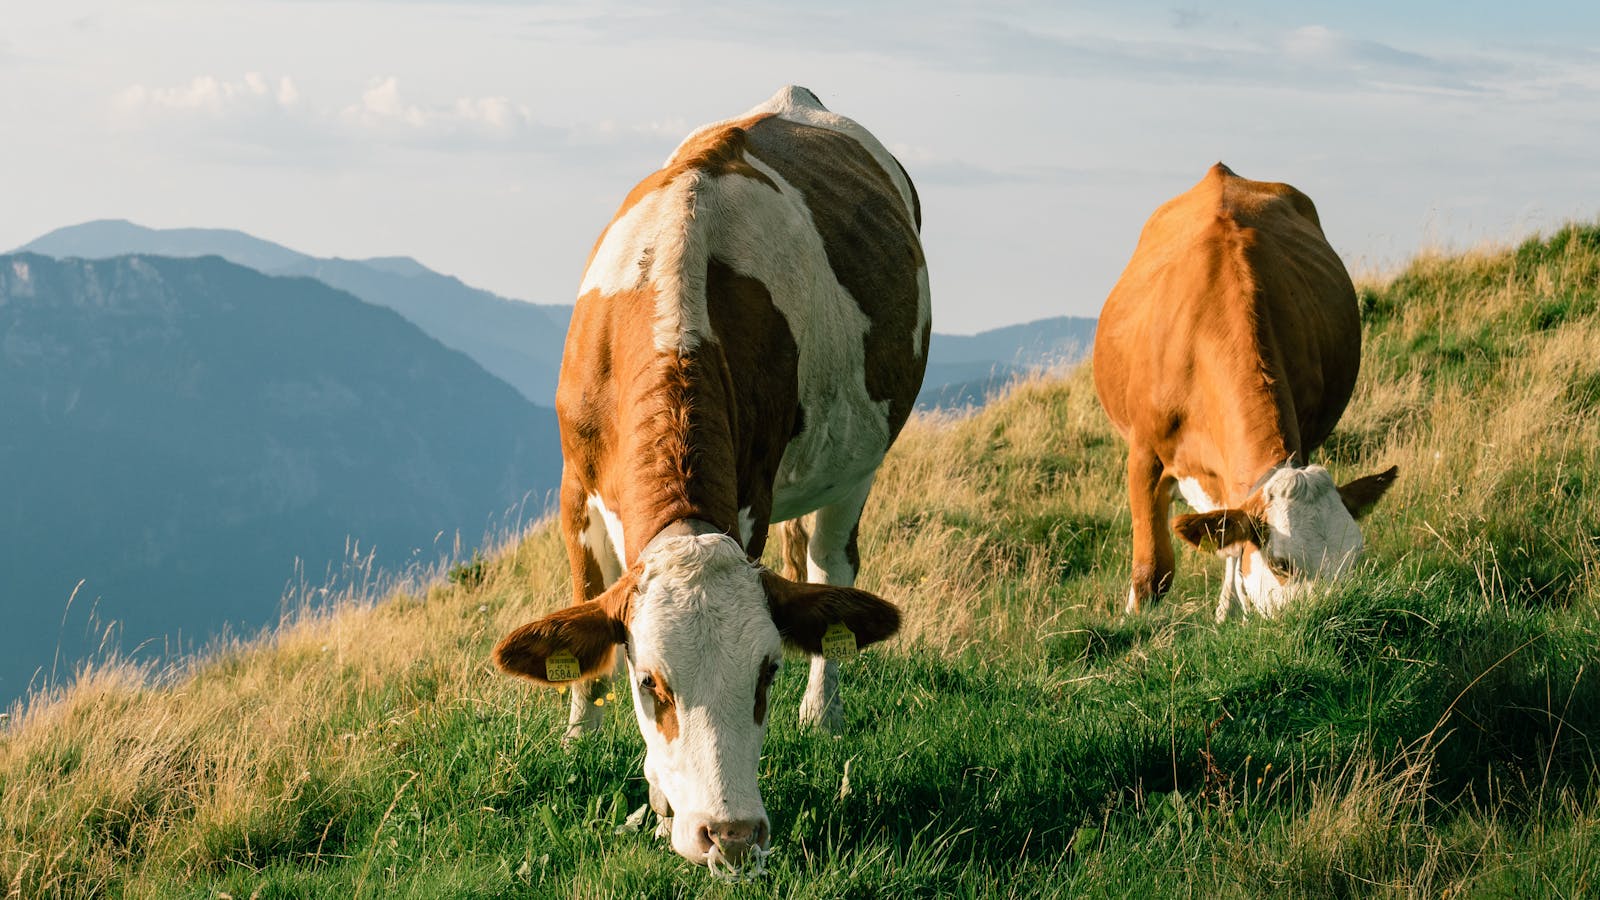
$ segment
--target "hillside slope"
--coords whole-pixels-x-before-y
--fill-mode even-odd
[[[321,583],[329,566],[342,566],[350,540],[384,567],[451,552],[457,531],[470,546],[527,497],[536,511],[558,479],[560,465],[553,411],[535,407],[461,354],[444,348],[397,315],[309,279],[270,278],[219,259],[122,258],[97,262],[0,255],[0,470],[6,473],[0,496],[0,595],[8,620],[0,635],[0,704],[20,697],[37,669],[66,675],[100,637],[86,619],[120,622],[124,647],[202,639],[228,623],[250,630],[275,619],[298,558],[307,577]]]
[[[835,739],[792,728],[805,666],[789,664],[777,680],[761,778],[778,850],[757,884],[717,885],[626,820],[645,801],[640,741],[622,696],[608,726],[568,752],[557,746],[566,698],[496,675],[486,657],[495,638],[567,598],[564,554],[548,525],[511,541],[481,568],[387,594],[306,605],[263,641],[230,647],[161,684],[114,660],[21,710],[0,739],[0,883],[17,896],[500,896],[1062,897],[1593,896],[1600,887],[1600,618],[1600,228],[1584,226],[1509,250],[1420,259],[1388,281],[1361,287],[1367,353],[1358,393],[1325,458],[1337,477],[1398,463],[1402,480],[1366,524],[1370,561],[1356,577],[1275,622],[1210,623],[1219,565],[1185,552],[1171,599],[1145,618],[1116,615],[1128,565],[1121,448],[1098,408],[1086,370],[1025,383],[976,416],[915,418],[886,464],[863,525],[863,583],[904,606],[906,633],[845,667],[846,729]]]

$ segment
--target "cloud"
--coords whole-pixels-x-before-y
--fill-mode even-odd
[[[398,78],[391,76],[371,81],[357,103],[345,106],[338,115],[340,124],[365,140],[377,140],[393,144],[457,150],[490,149],[549,150],[568,140],[569,130],[542,123],[530,107],[503,95],[463,96],[440,104],[412,100],[403,93]]]
[[[1184,30],[1195,28],[1200,26],[1210,19],[1210,14],[1195,7],[1181,8],[1176,7],[1171,9],[1172,25],[1175,29]]]
[[[1485,56],[1448,58],[1405,50],[1377,41],[1353,37],[1321,25],[1307,25],[1288,31],[1268,52],[1284,65],[1304,76],[1352,85],[1362,85],[1383,90],[1401,90],[1422,93],[1451,93],[1478,94],[1489,92],[1511,69],[1505,62]]]
[[[1035,171],[1021,172],[981,165],[965,160],[942,155],[924,147],[896,143],[888,147],[915,182],[920,185],[938,184],[953,187],[987,187],[1004,184],[1038,181],[1049,177]]]
[[[372,78],[352,101],[327,103],[308,96],[289,75],[270,76],[252,72],[236,79],[201,74],[180,85],[161,87],[134,84],[118,92],[112,99],[113,121],[126,130],[182,135],[187,139],[213,139],[235,147],[289,151],[332,151],[341,146],[350,152],[367,151],[375,145],[445,149],[456,151],[511,149],[538,151],[561,145],[569,138],[566,130],[540,123],[530,108],[502,95],[464,96],[433,104],[409,97],[396,76]]]
[[[392,76],[372,84],[362,95],[360,103],[346,107],[342,114],[345,121],[367,128],[383,128],[396,125],[419,129],[428,125],[428,116],[420,107],[403,102],[399,95],[398,79]]]
[[[293,110],[299,103],[299,91],[289,76],[281,76],[275,84],[259,73],[251,72],[236,81],[219,79],[211,75],[196,76],[188,84],[172,88],[150,88],[140,84],[132,85],[119,93],[113,101],[117,111],[126,116],[134,118],[170,114],[198,114],[215,117],[255,113],[274,110]]]
[[[1467,53],[1404,45],[1354,35],[1314,22],[1287,27],[1239,22],[1190,2],[1170,9],[1169,28],[1151,28],[1148,20],[1066,13],[1054,7],[1026,2],[968,6],[953,14],[930,16],[824,2],[804,9],[765,4],[720,7],[715,14],[667,14],[633,7],[562,22],[583,38],[603,46],[719,43],[739,48],[758,43],[772,53],[783,51],[879,58],[943,73],[960,72],[1110,83],[1242,86],[1323,94],[1337,92],[1480,96],[1519,91],[1532,73],[1574,67],[1532,53],[1481,45]]]

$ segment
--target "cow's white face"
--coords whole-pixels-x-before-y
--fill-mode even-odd
[[[1344,505],[1332,476],[1321,465],[1302,468],[1281,467],[1260,489],[1264,505],[1257,542],[1246,542],[1228,557],[1228,570],[1223,593],[1244,610],[1272,616],[1316,579],[1335,579],[1357,563],[1364,545],[1356,519]]]
[[[687,859],[716,868],[760,861],[769,844],[769,825],[757,782],[757,769],[767,718],[767,693],[782,659],[781,642],[758,567],[750,563],[738,543],[724,534],[672,537],[658,541],[641,557],[642,571],[635,593],[627,650],[635,713],[647,747],[645,774],[653,789],[670,807],[656,812],[672,816],[672,847]]]
[[[1225,559],[1226,569],[1217,614],[1219,621],[1232,614],[1273,616],[1317,581],[1335,579],[1349,571],[1359,561],[1364,542],[1356,520],[1373,506],[1395,479],[1395,469],[1339,487],[1325,468],[1316,465],[1303,467],[1284,466],[1273,473],[1245,506],[1180,517],[1174,522],[1180,536],[1199,547],[1213,549]]]
[[[692,861],[720,869],[758,871],[770,843],[770,826],[757,783],[758,763],[768,715],[768,690],[780,664],[783,644],[818,655],[831,626],[845,625],[860,648],[888,638],[899,628],[898,609],[870,593],[845,587],[791,582],[750,562],[738,541],[722,533],[659,536],[615,583],[594,601],[579,603],[517,628],[497,645],[493,658],[503,670],[547,685],[611,673],[616,645],[625,647],[636,716],[647,747],[645,767],[653,807],[665,822],[670,816],[672,848]]]

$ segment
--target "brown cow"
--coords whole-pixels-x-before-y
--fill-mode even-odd
[[[1186,541],[1225,557],[1226,571],[1216,618],[1255,612],[1270,616],[1313,577],[1337,577],[1359,557],[1363,542],[1356,520],[1372,507],[1395,479],[1395,468],[1336,487],[1326,468],[1308,464],[1308,455],[1325,441],[1349,401],[1359,369],[1361,328],[1352,281],[1325,238],[1312,200],[1287,184],[1247,181],[1218,162],[1196,186],[1160,207],[1145,224],[1132,259],[1109,296],[1099,320],[1092,362],[1097,390],[1107,414],[1128,443],[1127,479],[1133,526],[1133,566],[1128,613],[1161,596],[1170,583],[1175,561],[1166,519],[1174,487],[1197,512],[1174,519],[1173,526]]]
[[[569,737],[597,726],[616,647],[621,646],[647,751],[644,767],[652,802],[680,855],[715,867],[759,863],[770,842],[756,775],[771,685],[786,643],[814,654],[800,720],[827,728],[840,718],[834,645],[846,652],[893,635],[900,621],[895,606],[852,587],[857,571],[857,525],[877,468],[909,415],[923,375],[930,330],[930,304],[916,193],[902,168],[875,138],[853,121],[827,111],[811,92],[790,86],[745,115],[691,133],[662,169],[635,186],[593,248],[569,331],[556,399],[564,454],[560,520],[573,574],[576,605],[514,631],[495,650],[501,668],[543,683],[573,680]],[[810,583],[792,581],[758,566],[771,523],[787,521],[801,572]]]

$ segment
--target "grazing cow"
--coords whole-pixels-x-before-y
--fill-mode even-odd
[[[1125,607],[1132,614],[1168,588],[1175,563],[1166,518],[1174,486],[1197,512],[1176,518],[1172,525],[1187,542],[1222,555],[1226,568],[1217,619],[1254,612],[1270,616],[1314,577],[1335,577],[1353,565],[1363,546],[1357,523],[1395,480],[1395,468],[1336,487],[1326,468],[1308,464],[1308,455],[1325,441],[1349,401],[1360,365],[1360,322],[1352,281],[1325,238],[1312,200],[1289,185],[1246,180],[1218,162],[1196,186],[1160,207],[1145,224],[1132,258],[1104,305],[1097,329],[1092,366],[1101,404],[1128,444],[1127,476],[1133,535],[1132,584]]]
[[[573,574],[575,605],[513,631],[494,651],[502,669],[544,683],[573,681],[569,738],[599,725],[615,647],[621,646],[647,751],[644,767],[652,803],[678,854],[716,868],[760,861],[769,846],[769,825],[756,780],[771,685],[786,644],[813,654],[801,722],[828,728],[840,719],[835,655],[890,637],[900,625],[896,607],[855,588],[858,521],[879,464],[908,417],[923,376],[931,324],[917,194],[897,161],[861,125],[828,111],[809,90],[788,86],[747,114],[693,131],[661,169],[634,187],[591,252],[567,339],[557,396],[564,460],[559,519]],[[789,579],[758,566],[771,523],[787,521]]]

